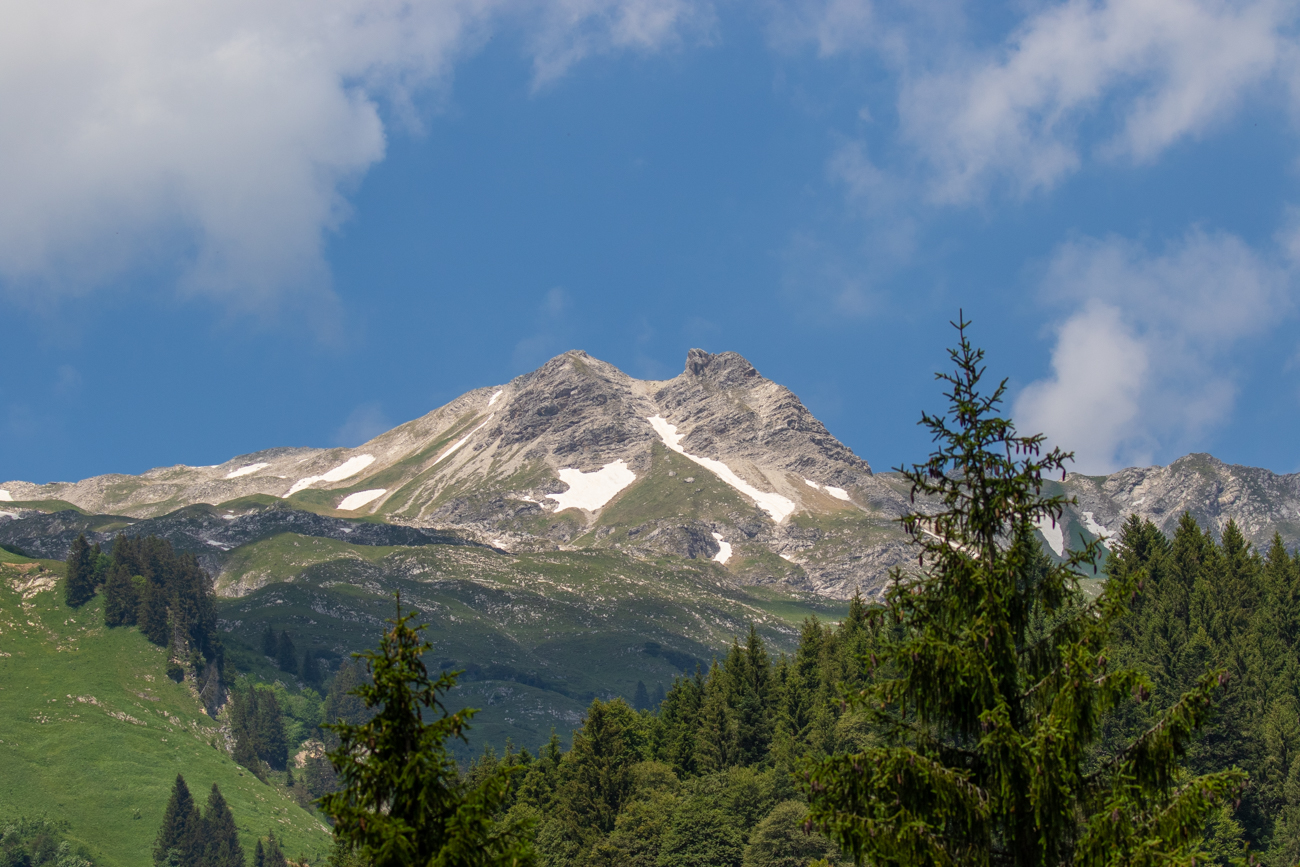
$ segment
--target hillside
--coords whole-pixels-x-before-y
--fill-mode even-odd
[[[64,606],[56,586],[63,564],[30,560],[0,550],[0,768],[0,816],[46,816],[71,823],[70,837],[89,848],[100,865],[130,867],[151,862],[151,850],[176,773],[182,773],[200,803],[215,781],[229,802],[247,852],[269,829],[285,839],[289,854],[315,856],[329,848],[326,828],[282,793],[237,767],[224,750],[216,748],[222,737],[219,724],[208,718],[188,685],[176,684],[165,676],[164,650],[149,643],[134,629],[106,629],[102,624],[102,605],[98,600],[74,612]]]

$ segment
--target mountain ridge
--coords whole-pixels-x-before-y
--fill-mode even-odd
[[[0,482],[0,521],[21,503],[68,504],[86,512],[146,522],[201,504],[225,513],[211,520],[240,521],[274,503],[336,519],[359,520],[453,534],[457,539],[515,551],[612,547],[639,555],[715,559],[740,583],[781,583],[843,599],[857,589],[878,594],[890,569],[912,559],[897,518],[913,507],[905,480],[898,473],[879,473],[831,434],[790,390],[766,378],[738,353],[691,349],[681,374],[668,380],[639,380],[581,350],[571,350],[504,384],[478,388],[351,449],[271,448],[207,467],[159,467],[138,475],[104,475],[72,483]],[[1300,476],[1226,464],[1208,455],[1189,455],[1165,467],[1129,468],[1100,478],[1073,474],[1048,489],[1078,498],[1060,524],[1039,527],[1047,546],[1060,556],[1066,544],[1114,534],[1128,514],[1136,513],[1168,531],[1185,510],[1217,532],[1232,518],[1258,547],[1279,531],[1292,548],[1300,541]]]

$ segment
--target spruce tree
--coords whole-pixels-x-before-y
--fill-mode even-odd
[[[296,675],[299,667],[296,648],[287,631],[282,631],[277,641],[277,664],[281,670],[292,675]]]
[[[165,587],[147,579],[143,584],[137,617],[137,622],[142,633],[153,643],[160,646],[166,646],[171,638],[171,632],[168,614],[168,594]]]
[[[644,681],[638,680],[636,686],[632,703],[633,709],[639,712],[642,711],[650,710],[650,697]]]
[[[257,735],[258,752],[260,757],[276,770],[283,770],[286,766],[288,754],[288,742],[277,698],[273,690],[258,690],[256,698],[256,719],[254,723]]]
[[[472,789],[465,785],[445,744],[449,738],[463,738],[471,711],[448,712],[441,697],[456,684],[455,675],[445,672],[432,680],[421,657],[432,647],[409,623],[415,613],[402,614],[399,595],[396,615],[377,650],[361,654],[372,680],[354,691],[375,714],[370,721],[359,725],[340,723],[328,727],[338,736],[339,746],[328,754],[338,773],[341,790],[321,798],[322,809],[333,819],[336,840],[367,855],[376,867],[443,865],[519,867],[534,860],[526,823],[496,821],[510,793],[509,778],[505,772]],[[432,722],[425,722],[426,711],[433,714]]]
[[[104,588],[105,606],[105,624],[111,627],[132,625],[136,623],[139,606],[139,596],[137,584],[124,564],[116,563],[110,567]]]
[[[927,509],[902,518],[919,551],[920,572],[894,571],[885,609],[896,630],[880,642],[876,676],[849,697],[852,705],[872,717],[884,741],[857,754],[833,756],[809,768],[805,780],[812,820],[856,860],[895,865],[1193,864],[1203,826],[1218,807],[1241,791],[1245,775],[1234,770],[1191,778],[1180,769],[1177,759],[1209,711],[1222,671],[1206,673],[1144,733],[1092,769],[1088,765],[1106,712],[1149,690],[1149,682],[1135,671],[1112,666],[1106,646],[1137,584],[1112,577],[1097,600],[1085,603],[1077,587],[1081,571],[1093,568],[1099,543],[1068,553],[1059,565],[1046,560],[1032,530],[1037,522],[1060,520],[1065,500],[1042,495],[1045,478],[1063,470],[1070,455],[1054,450],[1044,455],[1042,436],[1018,436],[1012,423],[997,416],[1006,381],[989,394],[980,392],[984,353],[972,348],[961,320],[953,373],[937,375],[949,386],[947,416],[922,415],[938,446],[928,462],[904,472],[914,495],[925,498]]]
[[[263,631],[261,637],[262,651],[265,656],[272,659],[278,658],[278,644],[275,631],[268,622]]]
[[[83,533],[73,541],[66,561],[65,600],[70,607],[78,607],[93,598],[96,586],[95,579],[95,563],[90,546]]]
[[[163,821],[157,836],[153,852],[155,866],[166,864],[175,855],[183,865],[198,864],[204,849],[204,834],[201,818],[183,777],[178,774],[165,811]]]
[[[204,831],[204,851],[200,867],[245,867],[245,856],[238,838],[238,831],[232,814],[216,783],[214,783],[210,792],[202,823]]]

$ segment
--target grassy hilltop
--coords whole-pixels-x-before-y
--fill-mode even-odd
[[[106,629],[100,598],[75,611],[65,607],[58,582],[64,565],[53,561],[36,561],[0,551],[0,769],[0,817],[44,815],[71,823],[70,838],[87,846],[100,864],[125,866],[151,863],[151,850],[176,773],[183,773],[197,801],[203,803],[214,781],[229,802],[245,847],[250,853],[256,837],[273,829],[291,856],[316,856],[329,848],[328,829],[283,793],[235,765],[224,748],[219,724],[207,717],[189,686],[172,682],[165,676],[165,650],[149,643],[135,628]]]

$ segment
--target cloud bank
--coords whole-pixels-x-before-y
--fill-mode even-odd
[[[273,308],[290,296],[329,294],[322,245],[349,213],[344,192],[386,153],[387,117],[419,122],[411,108],[415,95],[445,86],[457,61],[479,48],[494,29],[522,28],[534,56],[537,82],[552,81],[587,55],[620,50],[653,50],[708,31],[709,7],[684,0],[568,0],[540,5],[514,0],[188,0],[183,4],[164,0],[52,0],[9,8],[0,36],[0,103],[6,108],[0,128],[0,284],[20,298],[79,291],[138,267],[174,268],[175,250],[187,250],[180,267],[182,288],[252,313]]]
[[[1071,309],[1057,328],[1051,375],[1026,387],[1015,401],[1014,415],[1021,430],[1045,432],[1053,444],[1076,452],[1075,470],[1092,474],[1149,463],[1159,454],[1188,448],[1230,413],[1236,393],[1231,358],[1243,342],[1271,329],[1289,308],[1290,269],[1266,259],[1235,236],[1194,231],[1157,253],[1118,238],[1082,240],[1064,245],[1056,251],[1044,280],[1043,295],[1052,305]]]
[[[920,150],[930,173],[930,194],[937,202],[962,203],[978,198],[999,180],[1021,194],[1049,188],[1081,166],[1093,139],[1092,156],[1141,162],[1151,160],[1178,141],[1198,135],[1229,117],[1247,94],[1274,83],[1294,91],[1300,77],[1293,31],[1298,7],[1279,0],[1227,3],[1216,0],[1073,0],[1033,14],[992,52],[970,52],[951,67],[913,75],[899,96],[903,136]]]

